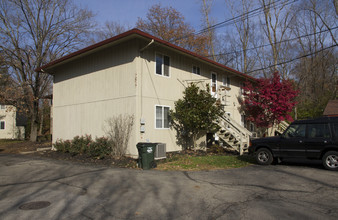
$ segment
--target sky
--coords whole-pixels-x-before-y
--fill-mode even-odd
[[[170,6],[182,13],[188,23],[193,26],[195,30],[201,30],[202,18],[201,10],[202,0],[74,0],[75,4],[77,5],[91,10],[96,16],[95,18],[98,23],[103,25],[107,21],[115,21],[119,23],[133,29],[138,17],[145,19],[148,11],[151,6],[159,3],[163,6]],[[231,18],[231,14],[227,11],[226,7],[225,0],[214,0],[212,5],[211,16],[215,22],[220,22],[225,20]]]

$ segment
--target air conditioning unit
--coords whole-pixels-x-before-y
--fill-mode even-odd
[[[166,158],[166,144],[164,143],[157,143],[154,157],[156,159],[161,159]]]

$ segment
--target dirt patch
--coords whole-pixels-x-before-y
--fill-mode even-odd
[[[49,150],[47,151],[36,152],[32,155],[43,157],[51,158],[56,160],[60,160],[69,161],[85,164],[101,165],[113,167],[126,168],[137,168],[137,160],[129,157],[124,157],[116,158],[110,157],[108,156],[100,159],[94,158],[88,157],[90,156],[80,154],[74,155],[73,155],[69,153],[65,153]]]
[[[40,143],[36,143],[28,141],[24,141],[8,140],[0,140],[0,153],[8,153],[15,154],[29,152],[33,151],[37,151],[38,148],[46,148],[51,147],[51,143],[50,142]]]

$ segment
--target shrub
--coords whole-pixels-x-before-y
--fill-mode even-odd
[[[121,157],[125,155],[127,150],[129,140],[133,124],[134,124],[134,116],[130,115],[119,115],[108,119],[106,122],[106,126],[104,128],[106,134],[108,138],[111,145],[111,155],[117,157]]]
[[[125,155],[127,150],[129,140],[133,124],[134,124],[134,116],[126,115],[118,115],[107,120],[104,129],[106,133],[107,137],[103,137],[97,138],[93,141],[90,135],[82,136],[78,136],[74,137],[72,141],[65,141],[59,140],[53,145],[57,150],[65,153],[69,152],[73,155],[81,154],[85,154],[91,157],[100,158],[110,155],[116,157],[121,157]]]
[[[70,152],[71,144],[71,142],[67,140],[68,141],[58,140],[57,140],[55,144],[54,145],[54,146],[57,150],[58,151],[65,153],[66,153]]]
[[[89,146],[93,141],[90,134],[85,136],[78,136],[74,137],[70,144],[72,144],[70,153],[75,154],[86,154],[88,150]]]
[[[72,139],[74,140],[67,140],[65,141],[61,140],[57,140],[54,146],[57,150],[58,151],[65,153],[69,153],[73,155],[74,156],[78,154],[84,154],[90,156],[88,157],[93,157],[101,159],[108,155],[111,155],[112,150],[110,140],[104,137],[96,138],[94,142],[89,134],[85,136],[77,136]]]
[[[106,156],[111,154],[111,144],[108,139],[109,138],[101,137],[100,138],[96,138],[96,140],[90,143],[88,148],[87,149],[87,153],[90,157],[103,158]]]

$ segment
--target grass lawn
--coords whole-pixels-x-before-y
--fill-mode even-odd
[[[202,156],[180,155],[176,155],[171,158],[159,162],[156,169],[161,170],[185,170],[189,171],[194,170],[204,170],[219,169],[238,168],[248,166],[255,163],[253,158],[249,156],[245,155],[241,156],[235,155],[210,155]]]

